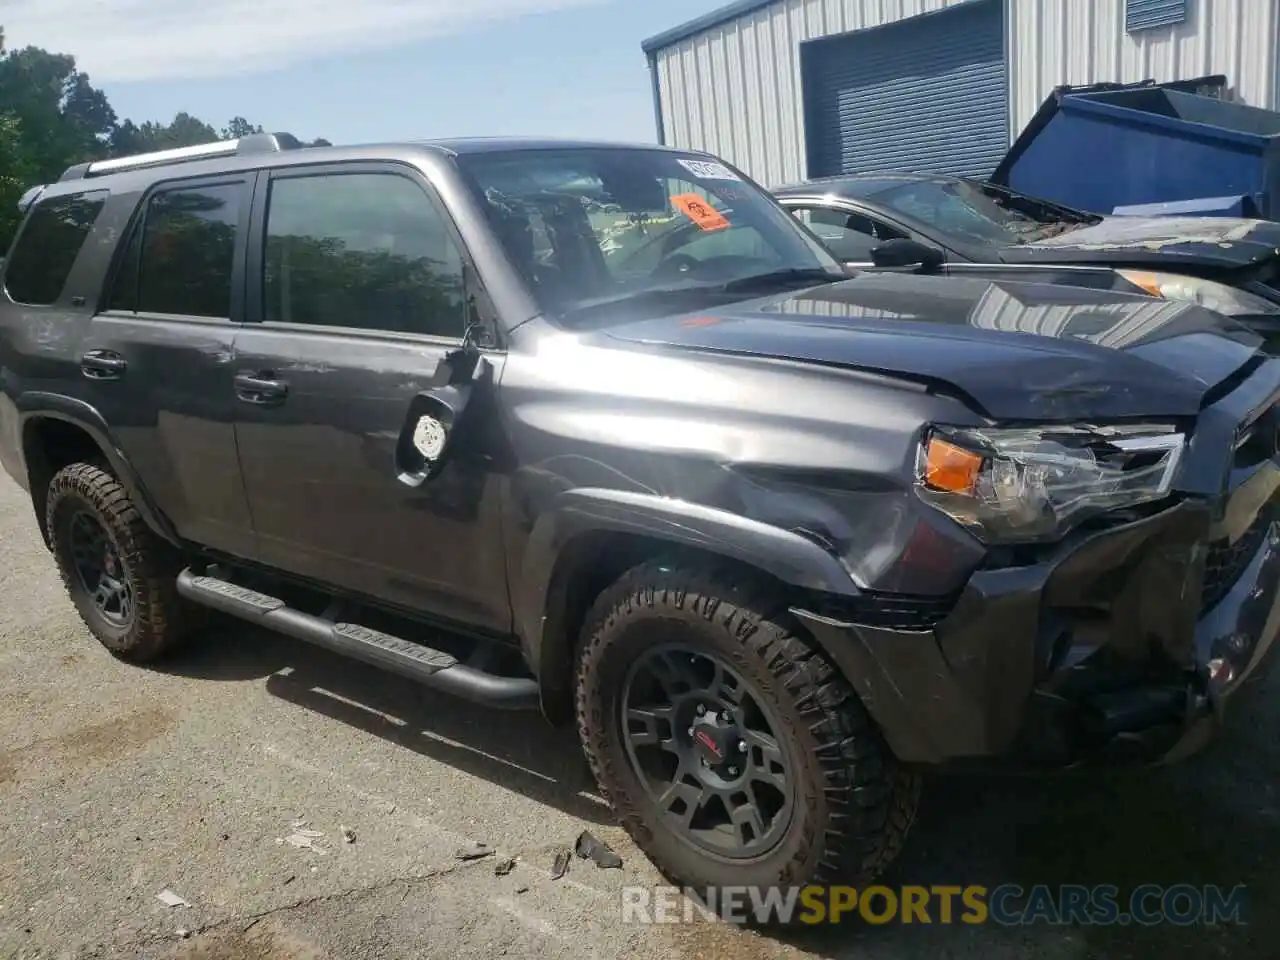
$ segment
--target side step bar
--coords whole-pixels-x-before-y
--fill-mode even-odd
[[[510,710],[538,709],[540,700],[538,684],[533,678],[507,677],[484,672],[461,663],[448,653],[352,623],[334,623],[289,607],[281,600],[219,578],[197,574],[189,568],[181,572],[176,580],[179,594],[190,601],[387,670],[452,695],[491,707]]]

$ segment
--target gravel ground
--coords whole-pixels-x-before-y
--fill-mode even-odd
[[[747,960],[816,956],[901,960],[945,957],[1080,960],[1104,957],[1274,958],[1280,928],[1265,905],[1280,896],[1280,827],[1275,792],[1280,760],[1274,681],[1267,681],[1234,712],[1226,734],[1210,753],[1179,767],[1117,776],[1094,775],[1043,780],[939,780],[929,783],[920,822],[889,883],[1175,883],[1248,885],[1252,909],[1247,927],[1114,928],[903,926],[818,931],[770,938],[720,924],[643,926],[621,922],[619,886],[657,883],[654,871],[615,827],[596,796],[572,736],[527,717],[487,713],[292,641],[224,625],[162,669],[137,669],[114,661],[85,632],[60,588],[22,493],[5,478],[0,479],[0,540],[7,558],[0,581],[0,957],[203,958],[207,960],[551,957],[724,958]],[[613,845],[626,861],[623,871],[604,871],[580,860],[557,882],[547,872],[554,855],[587,827]],[[300,820],[323,836],[321,853],[280,842]],[[454,852],[475,840],[497,847],[497,857],[462,863]],[[155,896],[167,888],[189,904],[166,908]],[[495,861],[518,857],[513,873],[495,876]]]

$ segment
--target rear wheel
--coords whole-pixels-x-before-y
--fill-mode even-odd
[[[187,606],[176,593],[175,580],[182,563],[172,547],[149,530],[118,480],[99,466],[79,462],[61,469],[49,483],[46,513],[47,530],[63,582],[83,621],[96,638],[118,658],[136,662],[150,661],[166,653],[182,639],[190,625]]]
[[[919,779],[896,762],[851,687],[791,623],[784,606],[769,590],[749,587],[736,573],[646,565],[632,570],[598,599],[585,626],[577,680],[579,734],[599,784],[627,832],[673,883],[692,886],[788,886],[814,882],[863,883],[881,872],[897,854],[914,817],[919,794]]]

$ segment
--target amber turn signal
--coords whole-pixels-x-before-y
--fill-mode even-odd
[[[1155,274],[1137,271],[1126,271],[1121,274],[1131,283],[1153,297],[1163,299],[1164,297],[1159,278]]]
[[[924,480],[929,487],[947,492],[968,494],[974,491],[984,460],[983,456],[934,436],[928,443],[926,450],[925,473]]]

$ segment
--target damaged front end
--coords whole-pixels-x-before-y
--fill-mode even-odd
[[[1091,761],[1156,762],[1180,758],[1207,742],[1229,697],[1256,674],[1280,629],[1280,411],[1274,363],[1204,412],[1191,429],[1133,427],[1101,437],[1090,431],[1017,429],[932,434],[922,445],[919,495],[989,545],[988,559],[932,622],[888,621],[867,613],[868,603],[813,604],[796,612],[854,683],[900,759],[919,763],[992,762],[1027,767],[1063,767]]]

